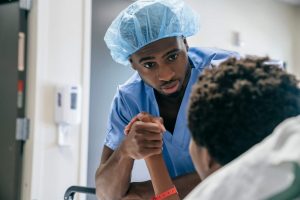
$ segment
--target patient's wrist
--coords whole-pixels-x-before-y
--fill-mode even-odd
[[[165,199],[174,195],[178,195],[178,192],[175,186],[174,186],[169,189],[153,197],[152,200],[161,200]]]

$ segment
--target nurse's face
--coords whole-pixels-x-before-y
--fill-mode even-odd
[[[186,40],[181,37],[171,37],[159,40],[148,45],[139,50],[130,57],[130,61],[132,65],[133,69],[137,70],[142,79],[149,85],[162,94],[168,96],[179,92],[183,87],[183,83],[186,76],[187,71],[188,67],[188,58],[187,54],[188,46]]]
[[[197,172],[201,179],[202,180],[203,180],[209,176],[211,174],[217,170],[221,167],[221,165],[214,161],[211,157],[207,149],[207,148],[197,145],[193,139],[191,139],[189,149],[191,157]]]

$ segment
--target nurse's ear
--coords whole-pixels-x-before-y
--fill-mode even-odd
[[[131,66],[135,71],[136,69],[137,68],[133,65],[133,61],[131,57],[129,59],[130,64],[131,62]]]
[[[183,37],[183,41],[186,48],[186,52],[187,51],[189,50],[189,46],[187,41],[185,37]]]

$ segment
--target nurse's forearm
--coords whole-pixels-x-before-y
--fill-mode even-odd
[[[168,190],[174,186],[174,185],[171,178],[170,177],[164,161],[162,155],[163,154],[161,154],[157,155],[151,156],[145,159],[151,178],[152,184],[154,189],[155,195],[158,195]],[[178,194],[174,194],[164,199],[169,200],[178,200],[179,198]]]
[[[130,185],[130,178],[133,165],[133,159],[124,156],[119,147],[118,149],[107,156],[109,157],[103,162],[102,162],[96,173],[96,187],[97,197],[102,200],[117,200],[122,198],[127,192]],[[105,146],[103,154],[110,150]]]
[[[138,200],[145,200],[151,199],[154,195],[153,188],[152,184],[148,181],[145,182],[133,183],[130,184],[130,188],[128,193],[126,197],[121,200],[133,200],[131,199]],[[187,174],[176,178],[172,180],[173,183],[176,187],[179,194],[180,199],[182,199],[196,186],[200,183],[200,179],[196,172],[195,173]],[[161,178],[163,177],[159,177],[157,178]]]

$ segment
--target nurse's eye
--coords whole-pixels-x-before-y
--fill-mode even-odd
[[[147,62],[143,64],[144,67],[150,69],[154,67],[155,66],[155,62]]]
[[[167,57],[168,61],[173,61],[177,59],[178,55],[177,53],[175,54],[170,55]]]

